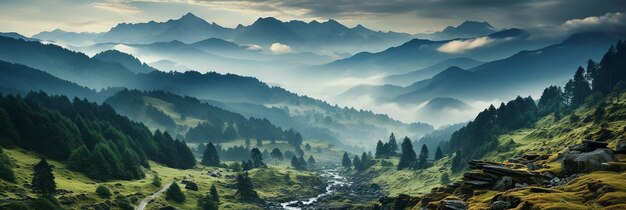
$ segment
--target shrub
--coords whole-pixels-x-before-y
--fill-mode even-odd
[[[101,185],[97,187],[96,192],[97,195],[102,198],[107,198],[107,199],[111,197],[112,195],[110,189],[103,185]]]
[[[166,192],[166,200],[172,200],[178,203],[183,203],[185,200],[185,196],[178,185],[174,182],[170,185],[170,186]]]
[[[124,196],[120,195],[115,197],[115,203],[120,209],[127,210],[132,210],[134,209],[132,204],[128,198]]]

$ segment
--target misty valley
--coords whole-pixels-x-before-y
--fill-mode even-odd
[[[602,0],[595,3],[557,0],[547,3],[424,1],[292,1],[57,1],[37,1],[1,2],[0,39],[0,209],[32,210],[79,209],[83,210],[262,209],[274,210],[353,209],[394,210],[537,209],[626,209],[626,18],[624,1]],[[557,8],[565,12],[550,14]]]

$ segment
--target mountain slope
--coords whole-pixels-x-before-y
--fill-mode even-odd
[[[463,69],[467,69],[472,68],[484,63],[470,58],[460,57],[456,58],[449,59],[425,68],[409,72],[409,73],[395,75],[391,75],[384,78],[381,80],[386,84],[391,84],[403,86],[406,86],[418,81],[430,78],[435,75],[441,72],[450,67],[454,66],[459,67]]]
[[[585,63],[576,61],[583,61],[589,58],[596,59],[600,57],[612,43],[618,39],[602,34],[576,34],[559,44],[536,50],[521,52],[508,58],[483,64],[465,71],[443,72],[428,80],[423,80],[425,84],[409,93],[397,96],[394,101],[405,103],[421,103],[435,97],[451,97],[463,100],[477,100],[494,98],[520,94],[518,91],[522,88],[529,91],[522,94],[529,94],[538,90],[528,87],[544,87],[557,81],[565,81],[576,67]]]
[[[366,52],[360,53],[348,58],[335,61],[319,66],[314,67],[315,71],[330,72],[334,74],[344,74],[363,77],[382,73],[391,74],[399,74],[406,73],[412,70],[428,67],[452,58],[465,57],[478,60],[491,60],[504,58],[521,50],[530,49],[537,46],[545,46],[541,40],[534,40],[528,39],[528,33],[519,29],[509,29],[502,31],[496,32],[483,37],[479,37],[463,39],[436,41],[421,39],[414,39],[398,46],[389,48],[383,51],[372,53]],[[475,42],[482,43],[472,48],[462,48],[456,47]]]
[[[103,61],[108,62],[118,63],[122,65],[131,71],[135,73],[148,73],[156,70],[133,56],[116,50],[110,50],[99,53],[92,57],[93,58]]]
[[[468,38],[487,35],[496,32],[496,30],[493,26],[486,22],[469,21],[465,21],[457,26],[448,26],[441,31],[429,34],[418,34],[417,36],[421,38],[437,40],[443,40],[463,38]]]
[[[0,37],[0,60],[15,63],[23,64],[33,68],[40,69],[60,78],[75,82],[80,85],[98,89],[117,86],[125,83],[135,75],[132,72],[119,64],[106,62],[91,58],[81,53],[70,51],[59,46],[32,41],[27,41],[4,37]]]
[[[283,140],[295,145],[302,141],[301,136],[299,140],[294,138],[296,133],[275,126],[265,119],[246,118],[239,114],[235,113],[201,102],[197,99],[192,97],[184,97],[162,91],[134,91],[124,90],[117,93],[105,101],[118,111],[132,119],[151,124],[151,128],[161,128],[175,135],[186,136],[187,141],[208,143],[210,141],[214,143],[220,143],[233,140],[237,138],[261,139],[268,140]],[[224,130],[234,129],[235,133],[229,133]]]
[[[13,32],[0,32],[0,36],[12,38],[17,39],[22,39],[28,41],[40,41],[37,39],[29,38],[17,33]]]
[[[45,72],[22,65],[9,63],[0,61],[0,87],[7,88],[15,91],[3,92],[3,94],[16,94],[25,95],[31,91],[45,91],[50,94],[59,95],[65,95],[69,97],[75,97],[92,99],[96,99],[101,97],[95,97],[99,94],[94,90],[83,87],[71,82],[60,79]]]
[[[342,140],[341,143],[358,145],[362,141],[366,139],[378,139],[378,133],[400,132],[412,136],[421,136],[433,130],[432,126],[420,123],[408,124],[395,120],[385,115],[352,108],[333,106],[325,102],[304,96],[300,96],[279,87],[271,87],[255,78],[229,74],[221,74],[213,72],[205,73],[190,71],[184,73],[155,71],[135,74],[119,63],[103,62],[95,58],[90,58],[83,54],[70,51],[57,46],[6,38],[9,45],[0,45],[0,60],[5,59],[22,62],[28,66],[34,66],[55,76],[80,84],[84,84],[91,88],[98,88],[111,86],[142,90],[161,90],[180,95],[190,96],[203,100],[210,100],[232,104],[249,104],[265,107],[252,113],[245,109],[230,111],[251,113],[245,117],[269,118],[267,110],[278,109],[288,114],[290,120],[308,122],[301,127],[305,130],[318,133],[314,133],[316,137],[335,137],[327,140]],[[288,127],[293,127],[284,122],[276,124]],[[34,55],[43,59],[32,59]],[[124,74],[115,74],[116,70]],[[15,51],[20,53],[8,53]]]

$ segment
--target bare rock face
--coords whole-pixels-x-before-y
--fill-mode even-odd
[[[577,150],[573,150],[568,152],[564,155],[563,162],[561,163],[562,169],[565,174],[588,173],[590,172],[604,170],[606,166],[604,163],[610,162],[617,161],[613,151],[607,148],[599,148],[589,152],[581,152]]]
[[[443,200],[442,199],[441,204],[438,209],[443,210],[465,210],[467,209],[467,205],[462,201],[458,200]]]
[[[494,202],[493,202],[490,209],[493,210],[505,210],[510,208],[512,204],[506,201],[496,201]]]

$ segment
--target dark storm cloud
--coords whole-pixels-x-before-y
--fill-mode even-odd
[[[197,2],[217,2],[226,3],[230,2],[249,3],[251,8],[265,11],[280,10],[286,14],[290,9],[303,10],[305,15],[312,17],[333,18],[360,16],[393,15],[410,13],[415,14],[417,18],[438,19],[457,19],[461,18],[488,19],[494,19],[519,25],[558,24],[570,19],[602,15],[608,12],[626,12],[626,1],[622,0],[270,0],[258,1],[248,0],[232,1],[201,0]]]

